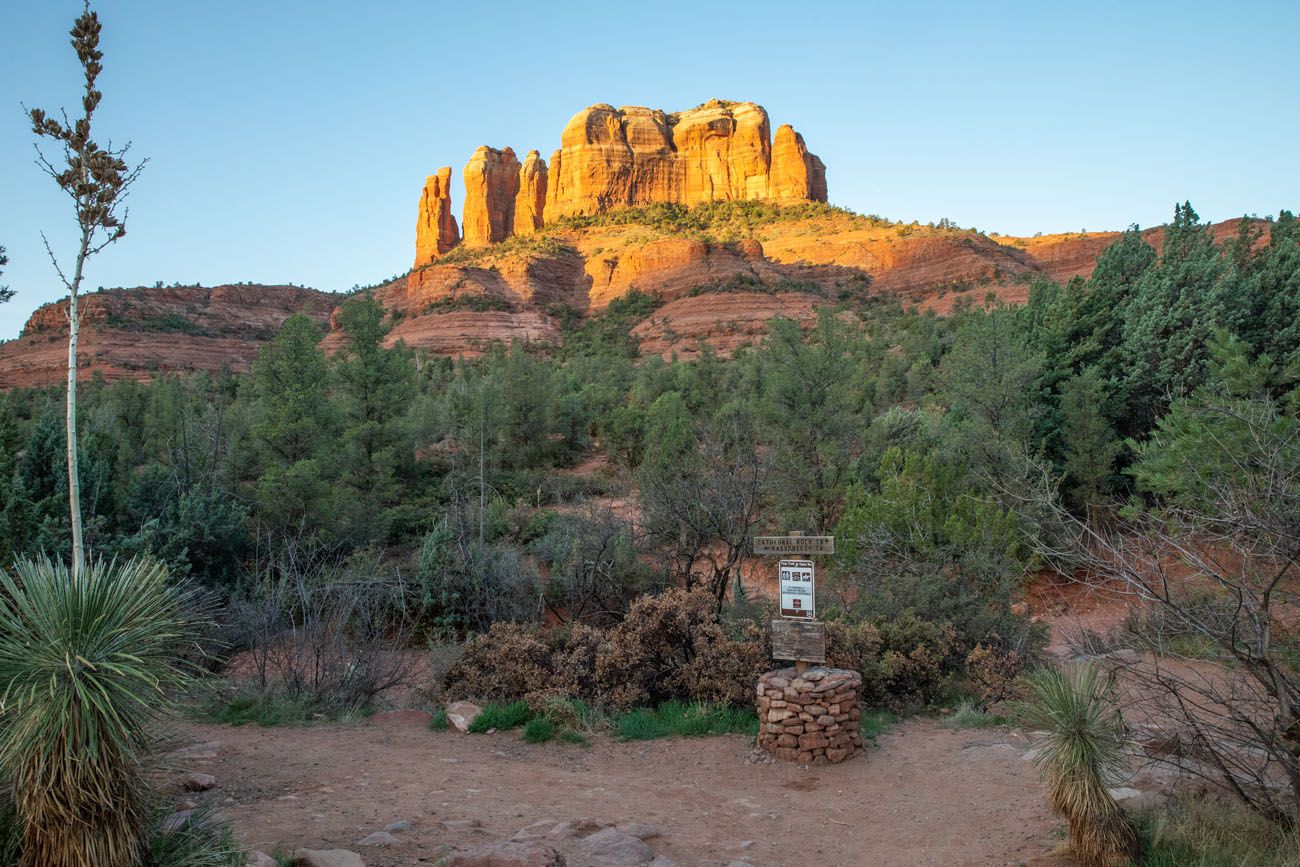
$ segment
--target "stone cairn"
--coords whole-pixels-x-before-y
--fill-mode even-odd
[[[758,745],[781,760],[802,763],[839,763],[853,756],[862,747],[860,720],[861,675],[854,671],[817,666],[800,673],[794,667],[768,672],[760,677],[757,686],[759,726]]]

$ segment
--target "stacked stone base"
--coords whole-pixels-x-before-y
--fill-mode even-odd
[[[769,672],[760,677],[757,688],[759,722],[758,745],[781,760],[800,763],[838,763],[849,759],[861,749],[860,715],[861,675],[853,671],[815,666],[800,674],[792,667]]]

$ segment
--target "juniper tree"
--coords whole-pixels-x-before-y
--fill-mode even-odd
[[[131,168],[125,160],[130,144],[114,149],[111,142],[103,148],[92,137],[92,118],[104,95],[95,85],[102,68],[103,53],[99,49],[101,23],[86,1],[70,32],[71,43],[84,72],[84,88],[81,101],[82,115],[71,121],[64,110],[60,121],[39,108],[25,109],[37,139],[36,146],[38,164],[72,200],[80,237],[71,275],[66,273],[43,233],[46,250],[68,294],[69,343],[66,415],[69,504],[74,574],[82,571],[86,562],[82,528],[76,430],[76,406],[77,346],[79,319],[77,302],[87,259],[126,235],[126,213],[122,205],[129,189],[141,172],[144,161]],[[50,139],[62,153],[52,160],[41,148],[40,139]]]

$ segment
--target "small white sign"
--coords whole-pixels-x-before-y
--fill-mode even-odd
[[[779,575],[781,606],[782,617],[811,620],[815,618],[815,596],[814,563],[809,560],[780,560],[779,565]]]

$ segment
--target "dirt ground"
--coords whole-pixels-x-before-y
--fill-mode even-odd
[[[434,862],[446,844],[460,849],[503,838],[541,819],[655,824],[664,833],[650,842],[656,852],[689,867],[742,860],[758,867],[856,865],[1063,865],[1052,854],[1063,828],[1048,812],[1042,785],[1026,755],[1024,737],[1007,729],[953,731],[916,717],[897,726],[863,754],[840,766],[812,767],[750,762],[751,741],[740,736],[621,743],[599,735],[586,747],[565,744],[527,745],[517,732],[481,735],[429,731],[420,712],[398,711],[357,724],[291,728],[232,727],[186,723],[179,734],[191,742],[218,742],[216,759],[188,761],[188,768],[214,774],[219,786],[195,799],[220,805],[244,844],[261,849],[346,848],[361,852],[368,866]],[[401,819],[414,824],[397,847],[357,848],[359,838]],[[465,820],[479,820],[481,828],[465,827]]]

